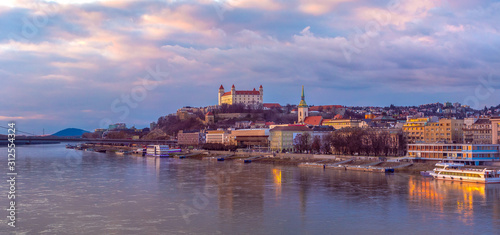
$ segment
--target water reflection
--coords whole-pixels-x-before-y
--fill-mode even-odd
[[[460,221],[466,225],[474,225],[474,218],[477,214],[479,210],[475,210],[475,206],[484,206],[485,202],[491,203],[493,208],[491,216],[494,222],[498,224],[499,214],[499,210],[500,188],[496,185],[490,185],[462,182],[456,182],[442,181],[430,179],[422,179],[421,177],[413,176],[408,180],[409,200],[413,205],[421,207],[422,206],[428,208],[430,213],[437,213],[443,215],[447,213],[452,212],[456,215],[455,219]],[[485,213],[482,209],[480,213]]]
[[[273,178],[275,189],[275,195],[277,199],[280,196],[281,192],[282,175],[282,171],[279,169],[276,168],[272,169]]]
[[[204,181],[206,191],[211,191],[207,194],[215,196],[219,211],[219,218],[224,220],[235,221],[242,220],[243,215],[239,212],[243,211],[254,214],[257,216],[262,216],[264,205],[264,190],[266,174],[262,172],[256,175],[249,174],[248,170],[243,169],[244,165],[236,162],[221,163],[217,162],[213,162],[206,164],[200,176]]]
[[[186,159],[147,158],[77,151],[74,156],[62,146],[20,147],[17,163],[21,174],[19,206],[23,223],[18,233],[74,234],[78,232],[116,234],[353,234],[391,234],[397,231],[407,231],[411,234],[497,234],[500,229],[500,185],[462,184],[429,179],[403,174],[386,174],[271,165],[267,164],[245,164],[234,161],[217,162]],[[194,214],[189,216],[190,224],[183,218],[179,204],[191,208]],[[62,164],[66,167],[60,177],[56,177],[52,163]],[[6,205],[6,197],[0,197],[0,205]],[[0,184],[0,189],[6,191],[6,184]],[[0,164],[6,165],[5,159],[0,159]],[[0,218],[0,222],[5,224],[5,217]]]

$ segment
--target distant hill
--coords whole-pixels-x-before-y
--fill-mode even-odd
[[[69,128],[62,130],[56,133],[52,134],[53,136],[64,137],[81,137],[81,135],[85,133],[89,133],[89,131],[81,130],[83,129],[72,128]]]

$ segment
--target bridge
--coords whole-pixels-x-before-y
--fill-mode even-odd
[[[90,144],[122,144],[127,145],[131,144],[146,145],[176,145],[178,140],[143,140],[121,139],[106,139],[84,138],[72,138],[56,137],[50,136],[52,137],[27,136],[16,136],[14,143],[16,144],[48,144],[62,142],[82,142]],[[0,139],[0,145],[7,145],[8,141],[6,136]]]

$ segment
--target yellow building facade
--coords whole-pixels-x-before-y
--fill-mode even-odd
[[[463,131],[464,119],[441,119],[437,122],[429,122],[424,128],[424,141],[427,143],[434,143],[438,142],[447,143],[463,143]]]
[[[407,121],[403,126],[403,132],[405,136],[407,143],[413,143],[424,142],[424,139],[425,127],[430,120],[429,116],[423,118],[411,118],[407,119]]]
[[[325,119],[322,123],[322,125],[331,126],[332,126],[336,129],[349,128],[356,128],[361,127],[362,122],[361,120],[353,119]]]

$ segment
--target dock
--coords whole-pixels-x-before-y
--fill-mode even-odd
[[[217,158],[217,161],[222,161],[229,160],[233,155],[231,154],[229,155],[223,155],[215,157]]]
[[[319,163],[301,163],[297,165],[299,166],[297,167],[313,168],[325,168],[325,164]]]
[[[344,164],[350,163],[351,162],[355,160],[352,158],[350,159],[349,159],[335,163],[331,164],[325,164],[324,168],[327,169],[333,169],[342,170],[346,170],[346,166]]]
[[[196,153],[192,153],[190,154],[186,154],[188,155],[182,154],[174,155],[173,158],[181,159],[185,159],[190,157],[192,156],[199,155]]]
[[[238,160],[243,161],[243,163],[250,163],[254,160],[257,160],[264,157],[262,156],[253,156],[255,157],[242,158]]]
[[[365,166],[345,166],[346,170],[358,171],[369,172],[379,172],[383,173],[394,172],[394,169],[392,168],[381,167]]]
[[[373,172],[379,172],[383,173],[394,172],[394,168],[392,167],[386,167],[376,166],[382,164],[385,162],[379,161],[373,162],[361,165],[352,165],[348,163],[352,163],[355,159],[348,159],[346,160],[332,164],[327,164],[323,167],[326,169],[348,170],[354,171]]]

